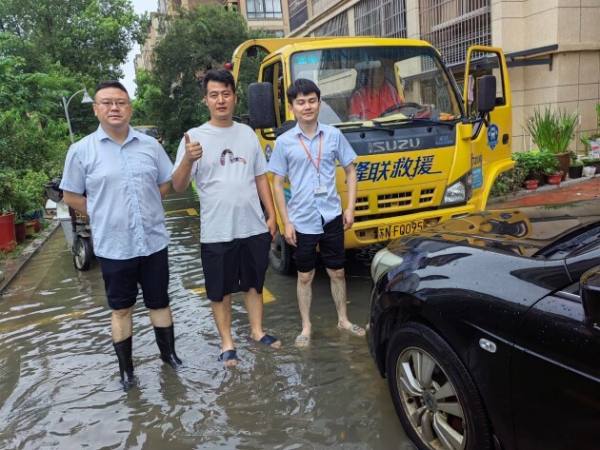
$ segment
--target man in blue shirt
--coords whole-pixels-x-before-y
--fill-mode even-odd
[[[348,320],[346,309],[346,286],[344,268],[344,232],[353,225],[357,183],[354,161],[357,156],[349,143],[337,128],[318,122],[320,102],[320,90],[313,81],[298,78],[287,92],[287,98],[297,122],[296,126],[278,138],[267,169],[274,174],[274,195],[280,216],[285,226],[284,237],[287,243],[295,248],[294,257],[298,272],[297,293],[303,329],[294,342],[300,347],[307,346],[310,342],[311,331],[310,308],[312,297],[312,281],[314,277],[318,245],[321,257],[331,281],[331,289],[338,316],[338,328],[357,336],[364,336],[365,330]],[[344,168],[347,186],[347,208],[342,212],[341,201],[336,189],[336,162]],[[291,197],[287,206],[284,193],[284,180],[287,176],[291,189]]]
[[[132,313],[138,292],[138,283],[142,287],[144,302],[149,310],[162,360],[175,367],[182,363],[175,353],[173,323],[169,305],[168,288],[169,277],[167,248],[169,241],[161,198],[169,192],[172,164],[161,145],[153,138],[135,130],[129,124],[132,112],[129,96],[123,85],[117,81],[107,81],[97,85],[93,109],[100,123],[97,130],[71,146],[67,155],[61,185],[65,203],[89,217],[95,254],[101,266],[109,306],[112,310],[112,339],[119,363],[121,379],[126,388],[134,382],[132,355]]]

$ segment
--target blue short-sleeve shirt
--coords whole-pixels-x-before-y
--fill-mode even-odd
[[[165,224],[165,216],[159,189],[159,185],[171,180],[172,164],[161,145],[153,138],[137,131],[130,127],[126,140],[121,144],[114,142],[99,125],[97,131],[87,136],[71,146],[67,154],[60,189],[78,194],[87,194],[87,210],[92,230],[92,236],[95,254],[101,257],[120,260],[149,255],[161,250],[168,245],[169,237]]]
[[[297,231],[307,234],[318,234],[323,233],[323,222],[328,223],[336,217],[341,214],[341,201],[336,188],[336,168],[338,163],[345,168],[354,161],[357,155],[339,129],[319,122],[315,136],[311,139],[306,136],[298,125],[277,138],[276,143],[268,164],[268,171],[283,177],[287,177],[290,182],[290,197],[287,205],[289,218]],[[320,144],[322,139],[322,153],[318,171],[310,160],[300,140],[310,152],[313,162],[317,162]],[[327,192],[323,195],[315,195],[315,191],[320,184]]]

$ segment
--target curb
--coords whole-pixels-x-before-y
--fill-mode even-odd
[[[51,224],[44,231],[25,248],[19,257],[5,265],[0,271],[0,296],[16,276],[52,235],[60,225],[60,221],[52,219]]]
[[[582,177],[575,179],[568,179],[562,182],[558,185],[548,185],[548,184],[538,187],[537,189],[531,190],[522,189],[513,193],[502,196],[495,197],[489,199],[487,205],[491,205],[500,203],[504,203],[532,195],[546,192],[550,192],[589,181],[594,179],[600,175],[595,175],[592,177]]]

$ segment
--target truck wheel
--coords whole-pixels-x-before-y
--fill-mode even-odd
[[[89,237],[76,236],[75,241],[73,245],[73,262],[76,269],[80,271],[86,271],[90,269],[91,262],[93,255],[93,250],[91,242]]]
[[[290,246],[285,241],[278,231],[276,232],[274,240],[271,244],[271,248],[269,256],[269,261],[272,268],[278,273],[285,275],[291,275],[294,271],[294,264],[291,256],[292,250]]]

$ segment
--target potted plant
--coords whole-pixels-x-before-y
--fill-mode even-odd
[[[524,181],[524,185],[527,190],[533,190],[537,189],[539,184],[537,179],[533,178],[531,179],[527,179]]]
[[[11,171],[0,171],[0,251],[6,252],[11,251],[16,247],[15,224],[15,214],[12,206],[14,195],[14,177]]]
[[[563,174],[567,174],[570,160],[570,156],[567,149],[574,135],[575,130],[579,117],[577,113],[570,114],[563,110],[553,111],[547,106],[542,113],[539,109],[534,110],[533,116],[528,119],[526,127],[534,142],[540,150],[545,150],[555,155]]]
[[[563,174],[562,171],[558,171],[553,169],[549,169],[545,174],[547,183],[551,185],[559,185],[562,179]]]
[[[575,157],[571,159],[571,161],[568,174],[570,179],[576,179],[582,177],[584,164],[583,163],[583,162]]]

